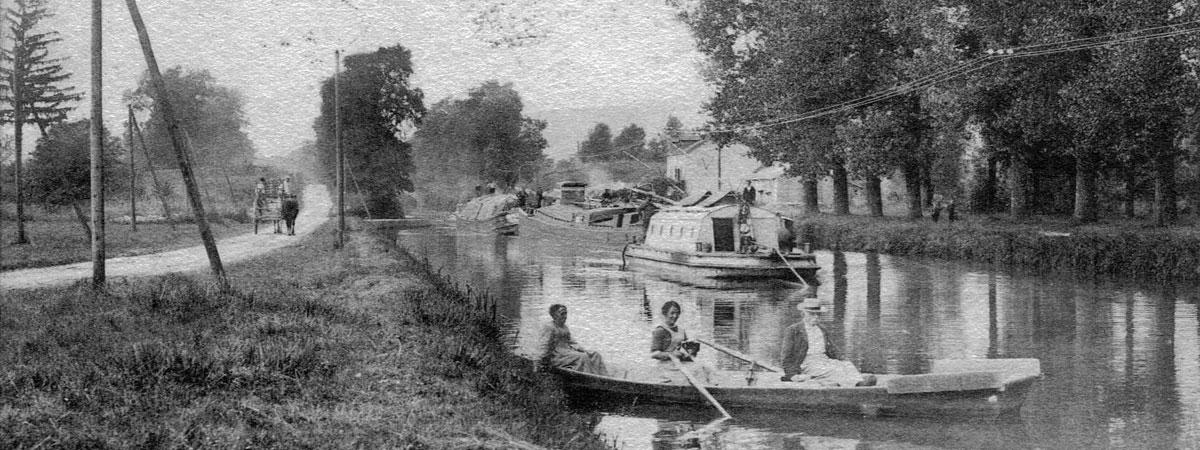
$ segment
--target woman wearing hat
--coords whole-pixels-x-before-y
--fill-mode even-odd
[[[782,367],[785,371],[782,381],[811,381],[830,386],[869,386],[874,384],[876,378],[872,375],[862,375],[851,362],[840,360],[840,354],[835,346],[827,340],[828,333],[820,324],[821,303],[817,298],[806,298],[797,307],[802,313],[802,321],[786,328],[782,346]]]

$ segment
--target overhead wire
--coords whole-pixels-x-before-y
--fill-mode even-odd
[[[1148,28],[1096,37],[1076,39],[1052,43],[1030,45],[989,51],[988,55],[968,61],[922,76],[910,81],[864,96],[790,116],[778,118],[750,125],[709,129],[703,131],[710,134],[721,133],[743,133],[817,118],[843,112],[884,101],[938,84],[985,68],[1007,59],[1040,56],[1098,48],[1183,35],[1200,31],[1200,27],[1178,28],[1187,25],[1200,24],[1200,20],[1182,23]],[[1176,28],[1171,30],[1145,34],[1146,31],[1167,29]],[[1041,50],[1029,49],[1046,48]]]

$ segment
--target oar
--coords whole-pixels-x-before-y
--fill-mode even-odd
[[[669,356],[674,365],[686,378],[719,412],[723,414],[724,419],[731,419],[732,417],[717,401],[702,384],[698,382],[688,370],[683,366],[678,357],[673,354],[669,354]]]
[[[736,358],[756,365],[770,371],[784,373],[783,369],[768,363],[757,360],[750,356],[736,350],[725,347],[724,346],[701,339],[694,339],[699,342],[708,346],[716,350],[720,351]]]
[[[795,276],[807,287],[809,284],[792,266],[778,248],[774,248],[775,253],[779,256],[784,263]]]

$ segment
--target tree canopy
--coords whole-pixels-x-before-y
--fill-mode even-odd
[[[418,189],[425,191],[435,206],[448,207],[473,191],[472,187],[489,183],[504,187],[511,187],[533,178],[544,164],[547,142],[543,135],[547,122],[523,116],[523,103],[519,94],[510,83],[502,84],[493,80],[471,89],[465,99],[446,98],[433,105],[414,136],[413,149],[416,171],[414,176]]]
[[[239,91],[219,84],[207,70],[193,70],[175,66],[162,73],[176,119],[190,143],[190,157],[196,165],[212,167],[248,166],[253,157],[254,150],[253,145],[245,131],[244,97]],[[176,164],[176,158],[161,111],[153,106],[157,96],[147,72],[141,77],[138,87],[134,91],[126,93],[126,99],[140,109],[150,109],[150,115],[145,125],[145,139],[153,165],[171,167]]]
[[[400,45],[379,48],[375,52],[347,55],[344,60],[344,69],[339,78],[339,106],[342,136],[341,146],[344,157],[347,183],[356,180],[367,200],[369,211],[374,217],[395,217],[400,214],[399,197],[401,191],[413,191],[411,145],[403,140],[405,129],[419,123],[426,112],[423,92],[410,84],[413,69],[410,50]],[[336,159],[334,77],[324,80],[321,91],[322,102],[321,113],[314,126],[317,136],[318,161],[326,180],[331,183],[336,177]]]

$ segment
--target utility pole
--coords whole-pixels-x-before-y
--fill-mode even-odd
[[[98,291],[105,288],[105,234],[103,142],[102,63],[102,0],[92,0],[91,73],[91,97],[90,146],[91,197],[92,261],[93,265],[92,288]]]
[[[335,50],[335,69],[333,86],[334,96],[335,136],[336,170],[337,207],[338,211],[338,236],[337,249],[343,248],[344,244],[345,219],[344,212],[344,158],[341,140],[340,99],[339,85],[340,59],[340,50]]]
[[[16,219],[17,224],[15,244],[28,244],[25,228],[24,206],[23,143],[23,131],[25,115],[23,105],[23,92],[24,74],[20,67],[23,63],[21,52],[18,52],[16,43],[20,37],[14,34],[14,42],[11,61],[12,71],[10,87],[12,91],[14,132],[15,168],[14,178],[16,201]],[[7,20],[3,20],[0,26],[9,27]],[[8,14],[7,10],[2,10],[3,17],[7,19]]]
[[[129,196],[130,202],[131,232],[137,232],[136,188],[136,168],[134,158],[133,129],[135,119],[131,105],[128,110],[128,118],[126,134],[126,145],[129,153],[128,162],[130,173],[130,192]]]
[[[185,141],[169,100],[169,95],[152,49],[148,34],[135,0],[125,0],[138,35],[139,39],[147,63],[152,84],[158,96],[156,103],[160,109],[179,164],[181,173],[193,211],[210,264],[211,270],[222,290],[228,288],[228,281],[225,275],[217,248],[203,208],[199,192],[190,165]],[[98,5],[99,0],[94,0]]]
[[[138,137],[138,141],[142,149],[146,159],[147,167],[152,179],[154,195],[159,199],[162,206],[164,216],[173,231],[177,229],[172,216],[170,207],[165,195],[160,190],[160,183],[153,165],[151,156],[144,140],[144,136],[136,119],[132,121],[134,131]],[[129,108],[131,115],[133,111],[132,104]]]

